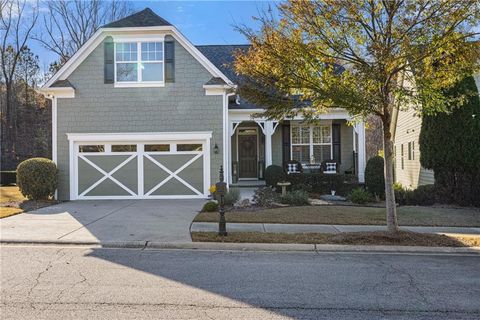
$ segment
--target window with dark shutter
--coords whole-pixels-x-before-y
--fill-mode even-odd
[[[110,41],[111,42],[104,42],[104,83],[114,83],[114,43]]]

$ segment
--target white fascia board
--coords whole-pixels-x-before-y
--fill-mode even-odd
[[[74,98],[75,96],[75,89],[70,87],[52,87],[50,88],[43,88],[36,90],[38,92],[48,98],[54,97],[57,98]]]
[[[66,134],[69,141],[80,141],[84,142],[103,141],[113,142],[136,141],[176,141],[181,140],[196,141],[212,139],[212,131],[204,132],[137,132],[129,133],[131,132],[121,133],[68,133]]]
[[[113,36],[120,37],[122,33],[135,32],[140,38],[144,37],[141,34],[142,31],[161,31],[165,32],[164,35],[171,35],[198,61],[215,77],[220,77],[228,84],[233,85],[233,83],[189,41],[173,26],[156,26],[154,27],[119,28],[100,28],[65,64],[55,75],[46,82],[42,88],[49,88],[56,80],[65,80],[107,36]]]

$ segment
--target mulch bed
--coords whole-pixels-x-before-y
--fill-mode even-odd
[[[217,242],[240,243],[295,243],[318,244],[364,245],[385,245],[408,246],[447,247],[459,247],[480,246],[480,237],[454,237],[443,235],[418,233],[406,231],[400,231],[396,233],[384,232],[356,232],[335,234],[315,233],[298,233],[294,234],[280,233],[240,232],[230,232],[227,237],[222,237],[214,232],[192,232],[191,236],[194,242]]]

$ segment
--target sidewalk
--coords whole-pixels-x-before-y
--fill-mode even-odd
[[[251,232],[274,233],[328,233],[332,234],[346,232],[358,232],[381,231],[387,231],[386,226],[378,225],[335,225],[313,224],[281,224],[259,223],[227,223],[227,232]],[[410,226],[403,226],[399,229],[403,230],[422,233],[451,234],[469,236],[480,236],[480,228],[462,227],[432,227]],[[194,222],[191,226],[191,232],[218,232],[218,223],[206,222]]]

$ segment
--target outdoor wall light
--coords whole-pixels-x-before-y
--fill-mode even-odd
[[[214,149],[214,153],[217,154],[219,153],[219,148],[217,144],[215,144]]]

